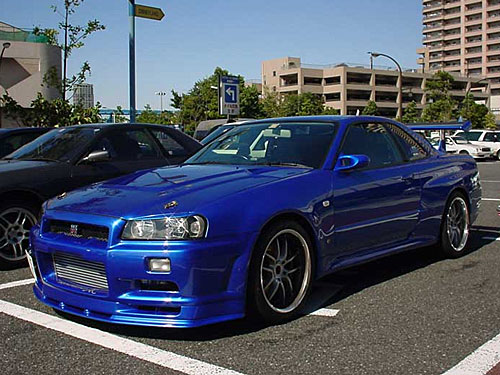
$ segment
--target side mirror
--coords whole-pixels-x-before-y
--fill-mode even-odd
[[[105,151],[94,151],[92,152],[81,160],[82,163],[90,163],[106,161],[110,159],[110,157],[109,152],[104,150]]]
[[[335,169],[337,171],[349,171],[362,168],[368,166],[370,162],[370,158],[366,155],[359,154],[357,155],[343,155],[339,157]]]

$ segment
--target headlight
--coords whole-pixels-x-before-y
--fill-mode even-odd
[[[150,220],[131,220],[127,222],[122,234],[122,239],[131,240],[170,240],[193,239],[201,238],[205,236],[207,227],[206,223],[206,219],[198,215],[184,217],[172,217]]]

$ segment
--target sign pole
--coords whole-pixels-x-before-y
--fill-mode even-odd
[[[135,123],[136,119],[136,106],[135,67],[135,0],[128,0],[129,10],[129,27],[130,25],[129,34],[129,92],[130,114],[130,123]]]

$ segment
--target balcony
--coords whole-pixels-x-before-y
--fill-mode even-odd
[[[322,84],[322,78],[320,77],[303,77],[304,85],[321,86]]]

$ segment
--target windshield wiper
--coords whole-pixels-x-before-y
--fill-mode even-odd
[[[20,158],[15,160],[32,161],[43,161],[56,162],[60,162],[59,160],[47,158],[41,157],[34,157],[30,158]]]
[[[276,166],[286,166],[293,167],[304,168],[313,169],[313,167],[306,165],[298,163],[288,162],[266,162],[262,163],[256,163],[257,165]]]

